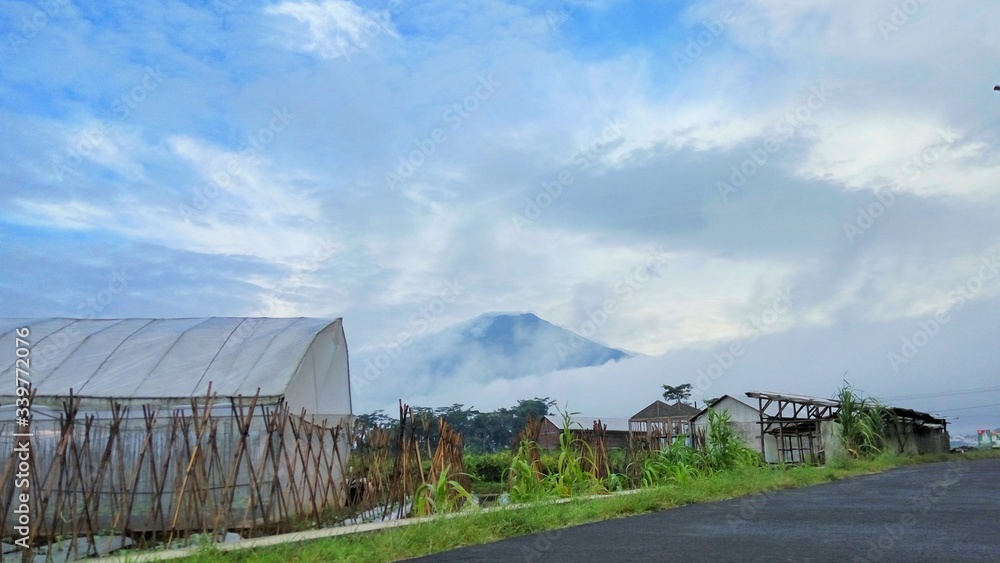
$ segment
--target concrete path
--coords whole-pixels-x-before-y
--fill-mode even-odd
[[[888,561],[911,562],[1000,561],[1000,459],[926,464],[800,489],[775,492],[734,500],[687,506],[651,514],[596,523],[456,550],[413,560],[426,562],[517,561],[596,563],[627,561],[778,561],[825,562]]]

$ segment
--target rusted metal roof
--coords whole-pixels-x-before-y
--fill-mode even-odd
[[[890,411],[897,416],[904,419],[908,419],[921,422],[927,424],[931,424],[944,426],[948,423],[945,419],[935,417],[929,413],[898,407],[889,407]]]
[[[752,391],[745,394],[749,397],[758,398],[767,401],[778,401],[802,405],[822,407],[831,407],[831,410],[838,409],[841,405],[840,401],[833,399],[828,399],[794,394]],[[924,423],[944,426],[948,422],[944,419],[936,417],[928,413],[900,407],[890,406],[886,408],[898,417]],[[769,416],[774,420],[779,420],[781,416]]]

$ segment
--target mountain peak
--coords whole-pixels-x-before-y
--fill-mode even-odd
[[[595,366],[629,357],[628,353],[596,343],[547,321],[530,312],[489,312],[421,338],[393,363],[392,370],[412,380],[429,377],[435,378],[472,377],[477,380],[509,379],[531,375],[540,375],[559,370]]]

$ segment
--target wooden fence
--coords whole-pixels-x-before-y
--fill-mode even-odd
[[[30,491],[31,545],[48,545],[67,538],[86,538],[87,542],[72,542],[72,552],[81,544],[91,553],[68,553],[55,560],[68,560],[97,555],[95,537],[118,537],[138,545],[167,544],[192,533],[237,533],[246,538],[306,528],[408,516],[414,488],[447,465],[452,473],[462,472],[461,439],[440,421],[437,455],[427,457],[432,463],[421,463],[421,448],[432,449],[414,438],[415,420],[407,407],[400,404],[400,426],[394,430],[363,428],[347,420],[317,420],[302,413],[293,414],[285,404],[262,405],[258,397],[217,398],[211,395],[190,401],[190,408],[162,411],[144,404],[140,415],[113,401],[106,410],[81,413],[79,398],[68,397],[57,420],[33,421],[30,429],[17,428],[17,432],[30,433],[30,477],[26,487],[16,478],[17,454],[13,444],[0,444],[0,452],[6,463],[0,477],[0,536],[13,537],[18,494]],[[6,436],[16,430],[0,425],[0,435]]]

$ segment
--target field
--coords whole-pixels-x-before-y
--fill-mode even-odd
[[[554,530],[569,526],[672,508],[688,504],[734,498],[769,491],[808,486],[885,470],[904,465],[952,460],[1000,457],[1000,451],[983,451],[970,453],[910,457],[881,455],[866,459],[841,459],[822,467],[806,466],[786,467],[744,466],[693,476],[682,483],[673,482],[641,488],[631,494],[611,494],[603,498],[577,497],[558,503],[542,501],[519,507],[485,511],[472,509],[460,517],[438,519],[425,523],[373,532],[263,548],[224,551],[207,546],[183,561],[194,563],[225,561],[254,562],[393,561],[521,535]]]

